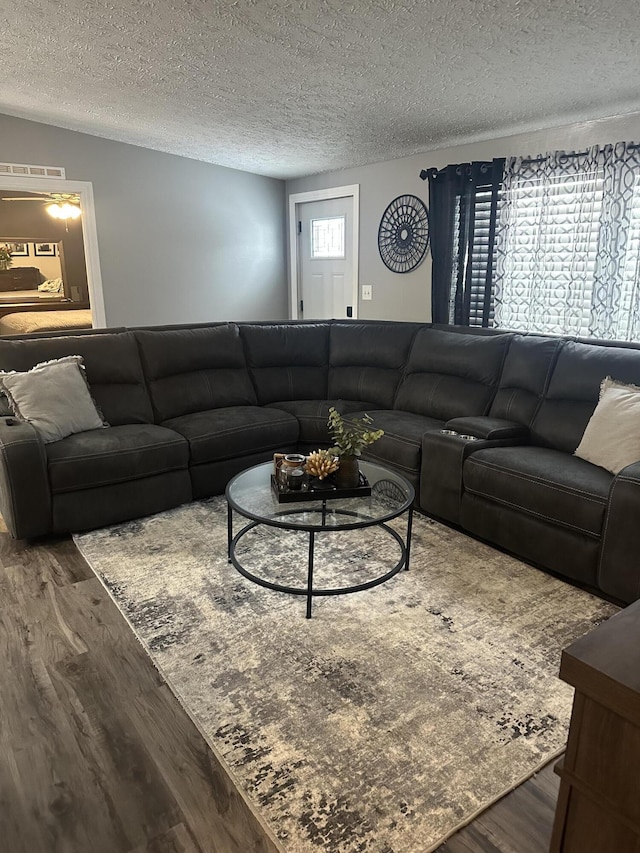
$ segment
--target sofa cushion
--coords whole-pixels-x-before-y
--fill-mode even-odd
[[[526,426],[531,424],[546,391],[557,358],[564,341],[560,339],[547,338],[535,335],[514,335],[509,345],[495,397],[491,405],[490,415],[520,423]]]
[[[27,371],[38,363],[71,355],[80,355],[83,359],[91,392],[106,421],[112,425],[143,423],[153,423],[153,414],[135,337],[132,332],[106,333],[93,330],[90,334],[35,338],[23,340],[0,340],[0,370]]]
[[[107,426],[97,409],[89,389],[81,357],[76,355],[39,364],[25,372],[0,373],[0,388],[6,395],[12,410],[19,418],[30,423],[36,429],[44,443],[54,442],[72,434]]]
[[[295,324],[243,324],[240,328],[249,370],[259,403],[266,404],[281,400],[298,400],[325,399],[327,395],[329,348],[329,324],[313,323]]]
[[[640,388],[613,382],[609,377],[602,384],[603,392],[574,455],[616,474],[629,465],[640,460]]]
[[[415,473],[420,471],[421,459],[422,437],[427,431],[444,427],[442,421],[408,412],[393,410],[372,410],[367,412],[373,418],[372,429],[383,429],[385,434],[378,440],[363,450],[363,458],[382,464],[389,464],[401,470]],[[356,417],[365,413],[360,411]]]
[[[332,442],[328,430],[329,407],[333,406],[342,414],[347,414],[363,409],[363,401],[337,400],[293,400],[291,401],[279,401],[269,404],[269,408],[280,409],[293,415],[299,421],[299,443],[321,446],[326,446]],[[375,408],[375,404],[371,404],[371,408]]]
[[[556,524],[596,536],[600,536],[610,487],[613,479],[611,474],[581,459],[553,449],[528,446],[489,448],[475,452],[466,459],[463,469],[464,490]]]
[[[286,412],[274,409],[251,406],[238,406],[214,409],[183,416],[165,421],[164,426],[183,435],[189,443],[191,465],[195,465],[286,448],[297,444],[299,428],[297,420]]]
[[[403,380],[398,390],[394,408],[445,421],[451,418],[487,414],[499,381],[501,369],[511,335],[506,334],[492,336],[466,335],[429,328],[423,328],[418,333],[413,344]]]
[[[171,471],[186,470],[188,463],[188,445],[184,438],[171,430],[153,424],[119,426],[104,430],[96,430],[75,434],[46,446],[51,492],[58,493],[90,488],[140,479]]]
[[[609,375],[624,383],[640,384],[640,350],[630,347],[601,345],[597,343],[588,344],[580,342],[567,341],[561,349],[547,391],[531,427],[531,438],[533,443],[573,453],[580,442],[590,418],[598,402],[601,383]]]
[[[419,325],[410,323],[395,324],[375,323],[333,323],[330,329],[330,359],[328,395],[332,399],[360,400],[365,403],[373,402],[378,409],[392,408],[395,395],[409,352],[410,347]]]
[[[139,330],[135,332],[140,348],[143,369],[148,383],[155,416],[158,422],[196,412],[205,412],[215,408],[256,404],[256,396],[247,370],[243,347],[236,324],[222,324],[218,326],[154,330]]]

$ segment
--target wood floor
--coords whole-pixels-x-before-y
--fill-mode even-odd
[[[125,621],[69,538],[51,539],[36,545],[13,541],[0,526],[0,760],[0,851],[11,853],[275,853],[281,848],[236,787],[150,662]],[[558,785],[549,766],[440,846],[438,853],[547,853]]]

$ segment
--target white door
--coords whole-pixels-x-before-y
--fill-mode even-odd
[[[296,205],[298,221],[299,301],[299,316],[304,319],[339,319],[354,316],[353,296],[354,292],[354,267],[352,255],[353,237],[353,200],[350,196],[325,200],[301,203]]]

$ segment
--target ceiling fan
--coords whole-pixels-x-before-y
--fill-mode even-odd
[[[33,201],[44,203],[49,214],[55,218],[64,220],[77,218],[81,215],[80,198],[77,194],[71,193],[60,193],[53,192],[49,193],[36,194],[26,197],[11,196],[9,197],[2,197],[0,200],[8,202],[17,201]]]

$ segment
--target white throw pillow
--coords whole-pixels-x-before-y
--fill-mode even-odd
[[[640,460],[640,387],[624,384],[607,377],[602,383],[600,399],[586,428],[575,455],[616,474],[629,464]]]
[[[15,415],[33,425],[45,443],[57,441],[72,434],[108,426],[102,417],[91,395],[85,375],[82,356],[68,356],[61,359],[38,364],[27,372],[12,372],[0,374],[0,391],[4,392]]]
[[[621,381],[612,379],[612,377],[608,376],[601,383],[599,395],[599,399],[601,399],[604,393],[610,388],[620,388],[634,391],[640,394],[640,386],[623,382]]]
[[[38,291],[43,292],[48,292],[59,293],[63,292],[63,282],[62,278],[56,278],[47,280],[38,285]]]

